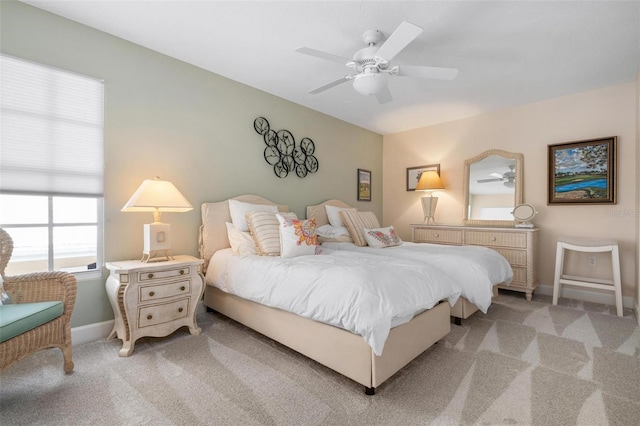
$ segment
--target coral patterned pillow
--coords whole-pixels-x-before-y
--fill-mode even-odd
[[[318,244],[315,219],[302,220],[294,219],[288,219],[279,214],[276,215],[280,224],[280,254],[282,258],[290,258],[298,256],[320,254],[321,250]]]
[[[382,228],[375,228],[371,229],[365,228],[364,231],[364,236],[369,246],[378,248],[382,248],[396,246],[401,245],[402,241],[397,234],[393,226]]]

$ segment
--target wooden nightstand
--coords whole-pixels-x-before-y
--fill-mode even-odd
[[[123,347],[119,352],[119,356],[128,356],[133,352],[135,341],[144,336],[162,337],[170,334],[182,326],[188,326],[191,335],[199,335],[201,331],[196,322],[196,310],[204,289],[204,280],[200,271],[204,260],[188,256],[175,256],[174,260],[146,263],[136,260],[106,263],[106,267],[110,270],[110,275],[106,282],[106,290],[114,312],[115,320],[114,328],[107,339],[118,338],[123,341]]]
[[[490,248],[504,256],[511,265],[515,276],[509,286],[500,285],[497,287],[511,290],[524,292],[527,300],[531,300],[532,294],[539,285],[537,270],[538,254],[538,240],[539,230],[535,228],[502,228],[488,227],[412,224],[413,242],[454,245],[478,245]]]

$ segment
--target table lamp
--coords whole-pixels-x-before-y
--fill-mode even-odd
[[[192,206],[171,182],[162,180],[158,176],[153,179],[145,179],[122,209],[123,212],[153,212],[154,223],[144,225],[144,245],[142,261],[146,262],[158,255],[164,255],[164,258],[154,259],[159,261],[172,259],[170,252],[170,224],[160,222],[162,212],[184,212],[192,210]]]
[[[424,215],[424,223],[428,224],[432,223],[435,224],[434,216],[438,199],[437,197],[433,197],[433,191],[439,189],[445,189],[443,184],[437,171],[433,170],[422,171],[422,173],[416,186],[415,191],[425,191],[428,195],[421,198]]]

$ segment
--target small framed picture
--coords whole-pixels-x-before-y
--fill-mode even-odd
[[[548,204],[616,204],[616,148],[617,136],[604,138],[548,145]]]
[[[357,169],[357,180],[358,184],[357,201],[371,201],[371,171],[366,170],[362,169]]]
[[[429,165],[411,167],[406,169],[406,191],[414,191],[421,176],[424,171],[433,170],[437,171],[438,175],[440,172],[440,164],[433,164]]]

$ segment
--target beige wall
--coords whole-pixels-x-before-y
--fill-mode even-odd
[[[216,201],[244,193],[254,193],[290,206],[300,217],[304,217],[306,206],[332,198],[339,198],[363,210],[373,210],[380,218],[382,211],[382,136],[373,133],[98,31],[21,3],[2,1],[0,5],[1,50],[5,53],[103,79],[105,83],[105,259],[109,261],[139,258],[142,250],[142,225],[152,221],[152,214],[119,212],[143,179],[158,175],[174,183],[195,208],[192,212],[178,214],[163,214],[163,220],[172,224],[172,247],[175,254],[197,255],[197,232],[200,221],[200,206],[202,202]],[[284,179],[277,178],[263,157],[264,142],[253,129],[253,120],[259,116],[266,117],[274,129],[289,129],[296,139],[308,137],[315,141],[320,171],[303,179],[291,175]],[[105,278],[80,282],[72,326],[78,326],[114,318],[104,292]],[[372,170],[372,202],[357,202],[357,168]]]
[[[442,179],[447,189],[439,192],[436,221],[442,224],[462,224],[463,200],[463,161],[490,149],[500,149],[524,154],[524,201],[533,204],[539,213],[533,221],[541,230],[541,241],[539,273],[542,285],[552,285],[555,260],[555,244],[559,236],[570,235],[598,238],[616,238],[620,243],[623,286],[623,295],[630,299],[636,295],[636,219],[638,191],[636,172],[637,145],[636,136],[636,95],[635,82],[548,100],[456,121],[384,136],[383,149],[384,180],[383,184],[384,202],[383,214],[385,225],[392,225],[398,229],[402,238],[411,239],[410,224],[420,222],[422,217],[419,194],[405,191],[405,168],[423,164],[440,163]],[[618,136],[617,205],[547,206],[547,145],[607,136]],[[598,257],[598,267],[585,270],[597,276],[604,276],[611,271],[610,261],[603,257]],[[570,261],[568,273],[574,273],[587,267],[586,257]]]

